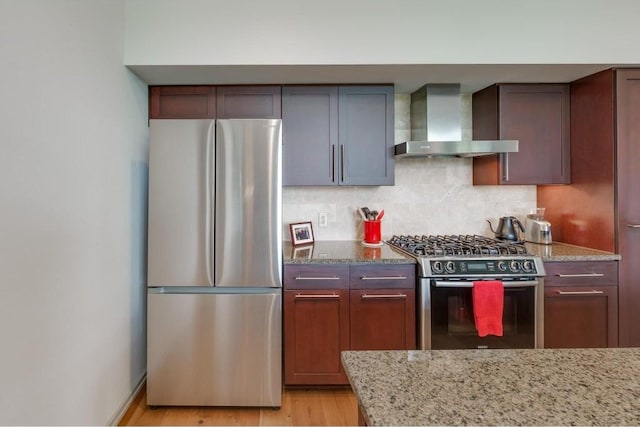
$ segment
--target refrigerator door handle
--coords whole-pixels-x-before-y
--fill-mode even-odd
[[[205,143],[205,230],[205,260],[208,283],[213,287],[214,283],[212,268],[212,242],[214,237],[211,233],[215,231],[211,224],[212,222],[212,203],[214,199],[212,192],[212,170],[211,166],[212,160],[211,158],[212,148],[215,136],[215,120],[212,120],[207,133],[207,139]]]

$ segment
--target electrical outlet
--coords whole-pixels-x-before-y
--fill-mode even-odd
[[[323,228],[328,226],[328,213],[324,212],[320,212],[319,215],[319,219],[318,224],[319,222],[319,227],[321,227]]]

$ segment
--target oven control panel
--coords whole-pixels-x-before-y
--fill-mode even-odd
[[[516,258],[475,259],[435,259],[429,260],[430,268],[432,275],[445,276],[482,276],[493,275],[506,276],[529,275],[538,276],[541,269],[534,258],[520,257]]]

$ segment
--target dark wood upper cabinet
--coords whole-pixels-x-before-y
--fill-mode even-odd
[[[270,85],[260,86],[151,86],[149,90],[149,118],[154,119],[192,119],[209,118],[213,119],[244,118],[264,118],[268,119],[281,118],[281,86]]]
[[[248,118],[278,119],[282,117],[281,110],[281,86],[277,85],[261,85],[259,86],[218,86],[216,95],[217,115],[217,119]]]
[[[571,181],[570,160],[570,88],[568,84],[496,84],[475,93],[472,95],[473,139],[478,140],[503,139],[514,139],[519,141],[519,151],[515,153],[506,153],[495,155],[477,157],[473,159],[473,185],[515,184],[567,184]]]
[[[151,86],[149,89],[149,117],[152,119],[187,119],[216,118],[216,88],[213,86]]]
[[[283,97],[282,107],[283,125],[283,185],[337,185],[337,179],[338,164],[335,160],[335,151],[338,144],[338,88],[334,86],[285,86],[282,91]]]
[[[283,91],[283,138],[284,156],[283,167],[284,185],[294,186],[319,185],[394,185],[393,123],[394,119],[394,89],[392,85],[350,86],[319,86],[284,86]]]
[[[340,169],[339,173],[341,185],[394,185],[394,86],[340,86],[339,91],[339,116],[338,120],[340,153],[339,158]]]

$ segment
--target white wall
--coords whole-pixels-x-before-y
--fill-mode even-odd
[[[640,14],[640,2],[635,0],[378,0],[268,0],[127,0],[125,65],[177,65],[344,64],[509,64],[640,63],[640,51],[636,46],[639,34],[637,18]]]
[[[0,5],[0,333],[0,425],[93,425],[111,422],[145,372],[144,280],[147,154],[146,85],[123,67],[124,4],[122,0],[1,0]]]
[[[523,220],[531,207],[536,207],[536,189],[535,185],[503,186],[472,186],[472,160],[467,158],[408,158],[395,160],[395,186],[381,187],[285,187],[283,193],[283,234],[285,241],[290,239],[289,222],[312,221],[315,240],[361,240],[363,236],[363,227],[361,219],[356,210],[363,206],[378,210],[385,209],[385,215],[382,221],[382,234],[385,239],[395,234],[472,234],[491,235],[487,219],[491,220],[495,228],[498,216],[515,215]],[[410,94],[397,94],[395,98],[395,144],[410,139],[409,105]],[[463,95],[463,139],[471,139],[471,96]],[[321,211],[328,213],[328,227],[322,228],[318,227],[318,215]]]

